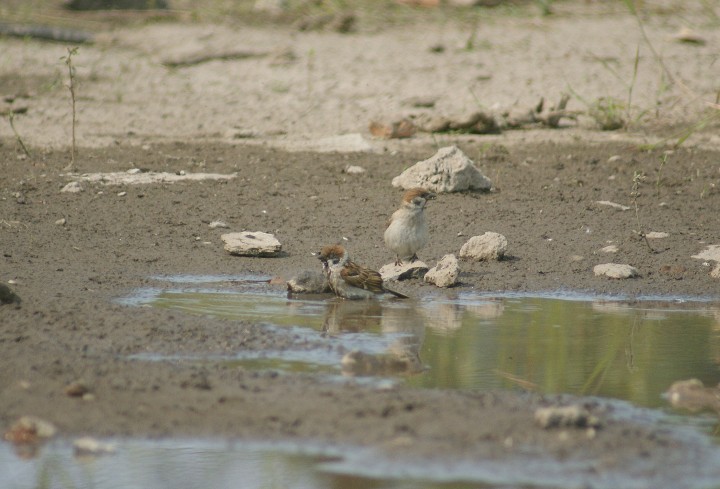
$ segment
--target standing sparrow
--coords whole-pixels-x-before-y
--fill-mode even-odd
[[[328,279],[329,286],[337,296],[348,299],[368,299],[378,294],[389,293],[401,298],[408,298],[407,296],[384,287],[381,275],[375,271],[359,265],[353,262],[344,247],[340,245],[331,245],[323,248],[318,256],[323,265],[323,269]]]
[[[396,265],[402,265],[403,259],[409,259],[411,263],[417,260],[417,251],[424,247],[427,243],[429,236],[424,210],[428,200],[435,199],[435,194],[422,188],[413,188],[404,193],[400,208],[394,212],[388,222],[387,228],[384,234],[384,240],[387,247],[396,253]]]

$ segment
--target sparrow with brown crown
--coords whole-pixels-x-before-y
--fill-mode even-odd
[[[402,294],[384,287],[383,280],[378,272],[357,264],[352,261],[346,249],[341,245],[332,245],[323,247],[318,256],[323,265],[323,270],[327,277],[330,287],[337,296],[347,299],[369,299],[384,293],[388,293],[400,298],[409,298]]]
[[[436,198],[435,194],[425,189],[417,187],[406,191],[403,196],[400,208],[394,212],[388,222],[387,228],[384,234],[384,242],[389,249],[396,253],[396,260],[395,265],[402,265],[403,260],[408,260],[412,263],[418,259],[417,252],[427,244],[429,238],[429,234],[424,212],[425,207],[428,201]]]

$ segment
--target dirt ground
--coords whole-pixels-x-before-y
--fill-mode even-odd
[[[552,457],[597,460],[597,467],[620,467],[634,457],[654,457],[654,468],[677,466],[679,441],[651,426],[610,419],[595,438],[579,429],[563,435],[536,427],[532,415],[535,407],[572,400],[504,392],[420,391],[398,387],[382,390],[352,384],[327,384],[309,375],[249,371],[222,366],[128,360],[130,354],[174,349],[202,354],[282,347],[285,341],[259,325],[114,304],[113,300],[152,282],[151,275],[248,273],[287,278],[319,267],[311,252],[344,238],[358,262],[377,268],[394,258],[382,245],[383,225],[402,194],[390,185],[391,178],[444,145],[458,145],[495,184],[492,192],[443,194],[428,207],[431,241],[420,257],[431,265],[447,253],[457,253],[468,237],[492,230],[508,237],[507,259],[489,263],[461,262],[460,285],[444,291],[416,281],[398,284],[397,289],[422,301],[467,290],[545,292],[563,290],[634,297],[651,295],[720,298],[720,281],[709,276],[714,263],[691,257],[720,241],[720,142],[716,112],[718,31],[703,2],[647,3],[642,22],[657,58],[644,40],[636,18],[613,2],[557,2],[554,16],[540,17],[532,5],[520,10],[421,12],[402,24],[365,23],[360,12],[356,32],[300,31],[294,23],[270,22],[262,27],[171,19],[107,26],[102,17],[82,18],[98,31],[96,44],[82,46],[73,59],[77,72],[77,159],[70,171],[71,106],[66,84],[65,45],[30,39],[0,38],[0,94],[9,98],[6,107],[26,106],[28,112],[14,116],[14,126],[31,154],[26,157],[9,124],[0,124],[0,277],[23,301],[0,307],[0,423],[4,428],[21,415],[34,414],[55,423],[63,436],[221,436],[260,439],[306,439],[374,446],[397,455],[504,458],[529,445]],[[542,96],[551,103],[570,88],[574,95],[568,108],[580,114],[557,129],[532,127],[489,135],[419,133],[408,140],[378,140],[368,134],[368,122],[422,113],[462,116],[481,107],[500,117],[503,111],[528,111]],[[115,186],[85,183],[82,193],[60,192],[79,173],[133,170],[238,174],[234,180]],[[233,257],[224,251],[219,236],[229,230],[208,227],[216,219],[227,223],[230,229],[273,232],[283,244],[284,256],[270,259]],[[628,130],[599,131],[585,103],[605,96],[627,101],[629,86],[633,91]],[[168,68],[163,61],[242,47],[252,56]],[[640,276],[622,281],[593,276],[593,266],[608,261],[636,266]],[[327,152],[328,137],[359,133],[366,151],[345,145]],[[80,378],[90,385],[93,401],[67,397],[64,386]],[[705,44],[681,43],[672,37],[684,25],[705,39]],[[436,99],[433,108],[416,108],[407,102],[412,96]],[[583,401],[602,417],[613,410],[597,401]],[[642,240],[638,232],[668,232],[663,239]],[[360,165],[366,173],[346,174],[347,165]],[[691,136],[675,148],[684,128],[692,128]],[[623,211],[597,202],[608,201],[631,207]],[[600,250],[616,244],[615,254]]]

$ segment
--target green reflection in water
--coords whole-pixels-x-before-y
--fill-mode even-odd
[[[478,388],[519,387],[546,393],[569,393],[619,398],[644,406],[663,406],[667,404],[660,396],[675,380],[695,377],[712,386],[720,380],[718,361],[720,357],[720,310],[681,308],[673,304],[651,303],[592,302],[549,299],[523,298],[505,300],[479,311],[470,306],[460,311],[451,329],[427,329],[420,356],[432,369],[407,381],[411,384],[422,387]]]
[[[720,379],[720,306],[711,303],[639,302],[572,300],[527,297],[495,298],[462,296],[458,301],[339,301],[328,298],[313,300],[290,299],[278,293],[254,293],[250,290],[242,293],[195,291],[168,291],[160,293],[149,303],[155,306],[227,318],[309,328],[342,337],[351,348],[366,349],[368,335],[378,337],[378,345],[392,355],[418,355],[428,370],[404,377],[409,385],[425,388],[460,388],[467,389],[520,388],[545,393],[568,393],[625,399],[641,406],[655,407],[668,405],[660,396],[675,380],[696,377],[708,385],[716,385]],[[306,358],[243,360],[248,368],[266,368],[313,372],[318,353],[309,351]],[[394,339],[391,349],[379,339],[400,334],[401,340]],[[317,372],[328,372],[328,362]],[[363,332],[363,342],[354,336]]]

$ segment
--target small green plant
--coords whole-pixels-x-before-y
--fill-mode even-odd
[[[552,14],[553,13],[552,8],[552,6],[553,0],[536,0],[536,2],[540,9],[542,17],[543,16],[548,16]]]
[[[639,208],[638,199],[640,196],[640,185],[645,181],[646,177],[644,173],[642,172],[635,171],[633,177],[633,182],[631,194],[631,197],[635,212],[636,222],[638,227],[638,231],[635,231],[645,242],[651,252],[655,252],[649,242],[641,224],[639,216]]]
[[[660,192],[661,176],[662,171],[667,161],[668,157],[668,152],[664,153],[662,159],[658,168],[656,180],[655,184],[656,196],[659,196]]]
[[[27,157],[30,157],[30,153],[25,145],[14,124],[14,117],[15,115],[12,109],[9,114],[9,123],[14,134],[17,142]]]
[[[590,104],[584,101],[578,94],[573,91],[573,94],[589,107],[589,115],[595,119],[603,130],[614,130],[622,128],[627,129],[631,124],[636,123],[652,109],[639,110],[633,103],[633,96],[638,74],[640,58],[640,46],[637,46],[634,61],[631,81],[628,83],[624,77],[611,64],[611,59],[596,57],[595,58],[602,66],[620,82],[627,86],[627,101],[623,102],[618,99],[610,98],[599,98],[594,103]],[[660,94],[664,89],[664,85],[661,84]],[[655,105],[656,111],[659,106]]]
[[[629,110],[625,103],[617,99],[610,97],[599,97],[589,108],[589,114],[598,124],[602,130],[609,131],[620,129],[626,127],[627,123],[626,115]]]
[[[61,58],[67,66],[68,70],[69,81],[67,86],[70,92],[72,109],[72,130],[71,161],[67,168],[72,170],[75,166],[76,148],[76,124],[77,120],[76,115],[76,95],[75,90],[76,86],[75,79],[75,67],[73,63],[73,58],[77,53],[79,47],[75,47],[71,48],[67,48],[68,55]]]
[[[704,199],[707,195],[709,191],[710,186],[707,184],[705,184],[700,194],[700,199]]]

